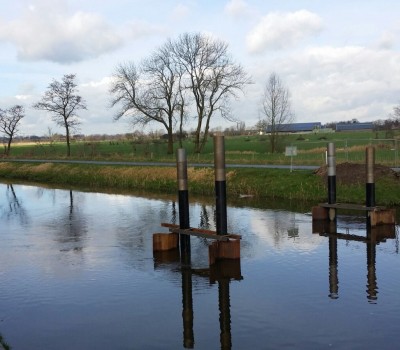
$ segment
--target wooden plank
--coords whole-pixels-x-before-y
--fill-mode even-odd
[[[229,241],[229,238],[231,238],[227,235],[218,235],[215,233],[212,234],[199,232],[193,231],[189,229],[178,229],[170,228],[170,232],[176,233],[178,234],[182,234],[200,237],[204,238],[213,239],[220,241]]]
[[[337,203],[333,204],[325,203],[320,203],[319,206],[325,208],[344,209],[352,210],[371,211],[376,211],[385,210],[386,208],[381,206],[367,207],[364,205],[355,204],[347,203]]]
[[[216,232],[211,230],[202,229],[198,228],[189,228],[189,230],[190,230],[201,233],[210,234],[216,234]],[[175,224],[165,223],[161,223],[161,226],[164,227],[175,229],[180,229],[179,225]]]
[[[239,239],[243,238],[240,235],[234,234],[218,235],[215,231],[197,228],[181,229],[180,230],[179,225],[167,223],[161,223],[161,226],[169,228],[170,231],[176,233],[196,236],[206,238],[214,239],[223,241],[227,241],[230,239]]]
[[[346,234],[335,232],[337,233],[319,233],[320,236],[329,237],[345,240],[352,241],[371,242],[371,239],[362,236],[351,234]]]

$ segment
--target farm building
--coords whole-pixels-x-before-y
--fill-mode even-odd
[[[365,123],[342,123],[336,124],[336,132],[355,131],[372,131],[374,127],[373,123],[371,122],[367,122]]]
[[[279,124],[275,125],[275,131],[283,133],[301,133],[312,132],[317,129],[321,129],[321,123],[319,122],[309,122],[307,123],[299,123],[283,124]],[[268,125],[266,131],[268,133],[270,133],[272,129],[270,125]]]

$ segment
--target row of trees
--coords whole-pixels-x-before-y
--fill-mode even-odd
[[[9,156],[12,141],[14,136],[18,133],[18,125],[21,120],[25,115],[24,107],[20,105],[16,105],[6,110],[0,109],[0,132],[6,135],[7,139],[7,144],[5,148],[5,154]]]
[[[237,128],[244,127],[244,123],[237,120],[231,115],[229,106],[232,98],[236,99],[251,80],[240,64],[235,63],[228,51],[228,45],[223,41],[201,34],[189,34],[185,33],[175,40],[168,40],[147,58],[138,63],[130,62],[119,64],[114,72],[110,90],[111,98],[110,107],[119,107],[114,119],[118,120],[124,117],[130,118],[134,126],[144,126],[150,123],[157,123],[165,129],[168,137],[168,154],[173,152],[174,133],[179,135],[178,140],[182,141],[184,123],[190,118],[194,118],[196,123],[194,134],[195,152],[200,153],[207,141],[212,117],[219,115],[228,120],[236,122]],[[67,156],[71,156],[70,141],[71,132],[76,131],[80,122],[77,115],[78,110],[87,109],[86,102],[78,93],[74,74],[67,74],[59,81],[55,80],[50,84],[39,102],[33,104],[34,108],[48,112],[55,123],[65,129],[67,148]],[[291,106],[289,89],[285,87],[277,74],[272,72],[266,83],[261,101],[260,119],[256,126],[261,130],[269,129],[270,148],[273,154],[277,149],[281,125],[293,123],[294,115]],[[13,137],[16,133],[18,124],[25,114],[23,106],[17,105],[7,110],[0,110],[0,131],[7,135],[8,141],[6,151],[8,155]],[[395,107],[394,113],[400,120],[400,107]]]
[[[71,132],[75,130],[80,123],[76,113],[80,109],[86,109],[86,103],[78,93],[74,74],[64,75],[61,81],[53,80],[44,94],[41,100],[33,105],[33,108],[49,112],[53,120],[56,124],[65,128],[67,147],[67,156],[71,155],[70,146],[70,140]],[[20,120],[25,117],[25,111],[23,106],[16,105],[6,110],[0,109],[0,131],[7,136],[7,145],[5,149],[5,154],[8,155],[10,151],[12,140],[17,133]]]
[[[169,40],[140,63],[129,62],[118,65],[114,73],[110,92],[112,96],[111,107],[119,106],[115,119],[130,117],[133,125],[145,126],[150,123],[159,123],[164,127],[168,136],[168,153],[173,153],[173,133],[183,134],[183,125],[190,116],[194,117],[197,125],[195,131],[195,152],[201,152],[207,140],[212,116],[218,114],[227,119],[234,120],[230,113],[229,104],[231,98],[236,98],[251,81],[241,65],[235,63],[228,51],[228,46],[225,42],[200,34],[183,34],[176,40]],[[67,147],[67,155],[70,156],[70,134],[80,123],[76,113],[80,109],[86,109],[86,103],[77,92],[74,74],[64,75],[61,81],[53,80],[39,102],[33,105],[35,109],[47,111],[56,124],[65,128]]]
[[[173,153],[173,135],[175,127],[182,133],[185,120],[193,115],[196,120],[195,139],[195,152],[201,152],[207,140],[211,118],[217,113],[227,119],[234,120],[230,113],[229,104],[230,98],[238,98],[238,93],[243,91],[244,87],[251,82],[241,65],[235,63],[228,52],[228,45],[223,41],[200,34],[182,34],[177,40],[169,40],[163,45],[157,49],[146,59],[137,64],[130,62],[118,65],[110,91],[113,96],[111,106],[119,106],[119,110],[115,118],[117,120],[125,116],[130,116],[134,125],[145,125],[152,122],[156,122],[162,124],[168,136],[168,153]]]

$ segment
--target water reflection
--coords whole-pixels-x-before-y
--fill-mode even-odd
[[[2,206],[2,213],[1,218],[8,221],[14,219],[14,218],[18,219],[21,225],[25,225],[29,223],[29,218],[26,210],[21,199],[19,199],[14,188],[13,184],[6,184],[6,196],[7,202],[5,206]]]
[[[373,231],[367,234],[364,218],[346,217],[334,227],[323,228],[320,234],[313,235],[311,216],[303,211],[246,207],[243,203],[228,207],[229,232],[241,234],[241,265],[230,261],[208,266],[208,240],[193,237],[191,260],[185,261],[178,250],[157,255],[152,253],[152,233],[159,231],[161,222],[179,223],[177,201],[170,197],[154,198],[48,189],[22,185],[0,185],[0,233],[2,249],[0,256],[0,331],[15,348],[46,349],[124,349],[132,347],[143,349],[217,348],[228,349],[296,348],[301,349],[318,349],[332,346],[337,349],[358,348],[395,348],[394,341],[398,339],[400,304],[397,293],[400,287],[399,241],[395,232]],[[190,226],[211,229],[215,227],[214,206],[211,200],[197,200],[190,203]],[[375,331],[377,323],[381,326],[378,339]],[[245,277],[242,283],[237,283],[241,278],[241,266]],[[105,333],[108,337],[96,337]]]
[[[338,274],[338,266],[337,243],[337,238],[335,237],[329,237],[329,293],[329,297],[333,299],[337,299],[338,297],[338,293],[339,289],[338,287],[339,283]]]
[[[323,222],[313,222],[313,223],[313,233],[318,233],[322,236],[327,236],[329,240],[329,297],[332,299],[338,299],[339,295],[338,260],[338,240],[355,241],[365,243],[366,248],[367,272],[367,281],[366,290],[367,298],[370,303],[376,303],[378,296],[378,287],[376,271],[376,245],[386,242],[387,239],[396,239],[396,253],[398,253],[397,242],[398,238],[395,225],[385,225],[373,227],[367,224],[365,226],[365,236],[351,234],[348,228],[345,233],[339,233],[337,227],[337,221]]]
[[[367,298],[371,303],[375,303],[377,299],[378,295],[378,289],[376,273],[376,243],[373,237],[374,233],[369,233],[370,240],[366,242],[367,264]]]
[[[53,220],[48,223],[49,228],[56,233],[56,240],[60,245],[60,252],[67,252],[82,253],[85,246],[85,239],[88,229],[87,218],[81,213],[80,207],[83,203],[83,197],[78,195],[80,200],[74,200],[74,194],[72,190],[66,192],[67,196],[65,206],[60,208],[61,212],[57,216],[57,220]]]
[[[208,280],[210,285],[218,283],[218,300],[220,333],[220,348],[225,350],[232,349],[231,321],[230,304],[230,284],[232,280],[239,280],[243,279],[240,267],[240,260],[236,259],[232,260],[220,260],[208,268],[198,269],[193,268],[188,264],[188,258],[181,258],[179,248],[164,252],[154,252],[154,269],[169,269],[172,273],[181,273],[182,307],[183,341],[184,348],[190,349],[195,347],[194,320],[193,297],[193,276]],[[186,260],[186,264],[180,265],[181,260]]]
[[[210,224],[210,214],[207,209],[207,206],[205,205],[201,205],[200,216],[200,227],[206,229],[211,229],[212,225],[213,226],[215,226],[215,222],[216,222],[214,214],[212,214],[213,219],[214,217],[214,221],[213,225]]]

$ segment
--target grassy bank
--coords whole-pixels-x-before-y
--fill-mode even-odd
[[[176,169],[172,167],[145,167],[107,166],[76,164],[27,163],[6,163],[0,163],[0,179],[14,181],[26,181],[58,185],[79,187],[91,190],[100,189],[122,191],[144,190],[175,194],[177,190],[176,177]],[[326,200],[326,187],[323,178],[314,174],[310,171],[293,171],[278,169],[257,169],[247,168],[231,169],[227,170],[227,191],[230,198],[249,195],[262,199],[289,199],[299,201],[311,201],[315,203]],[[214,195],[214,173],[212,168],[188,168],[189,193],[200,195]],[[390,178],[378,179],[376,186],[377,205],[400,205],[400,187],[397,180]],[[346,202],[363,203],[365,196],[365,184],[358,184],[350,186],[338,185],[337,198],[338,202]]]

